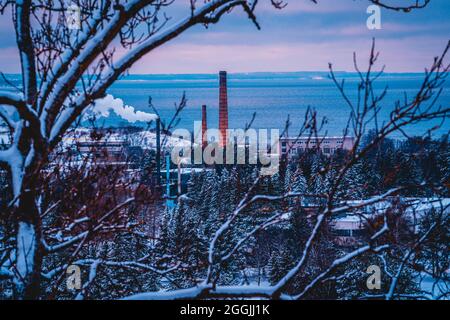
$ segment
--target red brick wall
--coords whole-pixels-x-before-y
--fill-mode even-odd
[[[221,135],[222,139],[220,145],[225,147],[227,140],[226,131],[228,128],[228,110],[227,87],[227,75],[226,71],[220,71],[219,76],[219,128]]]

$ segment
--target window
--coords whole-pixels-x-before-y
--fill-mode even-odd
[[[324,149],[323,147],[323,152],[327,154],[330,154],[330,148],[326,147]]]
[[[351,230],[347,229],[338,229],[333,232],[338,236],[344,236],[348,237],[352,236],[352,234]]]

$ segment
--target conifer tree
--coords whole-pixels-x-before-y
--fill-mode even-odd
[[[292,265],[292,257],[290,252],[288,248],[285,247],[280,250],[275,250],[273,251],[269,261],[269,280],[272,285],[276,283],[288,272]]]
[[[340,190],[340,195],[345,199],[362,199],[367,196],[366,189],[366,182],[364,179],[364,175],[363,168],[362,164],[359,162],[350,168],[344,178],[344,182]]]
[[[303,176],[303,171],[299,168],[298,168],[295,173],[294,175],[292,187],[292,192],[297,193],[306,193],[307,189],[307,181],[304,175]]]

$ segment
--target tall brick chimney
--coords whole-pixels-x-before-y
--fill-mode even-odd
[[[204,150],[208,142],[206,134],[207,128],[207,116],[206,105],[202,105],[202,149]]]
[[[227,89],[227,71],[220,71],[219,74],[219,128],[221,135],[222,139],[220,142],[220,146],[226,146],[227,141],[227,137],[226,132],[228,128],[228,112]]]

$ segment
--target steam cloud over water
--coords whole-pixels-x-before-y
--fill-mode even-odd
[[[97,116],[108,117],[112,111],[118,116],[131,123],[134,123],[138,121],[144,122],[148,122],[157,119],[157,115],[141,111],[137,111],[134,107],[124,104],[123,100],[119,98],[114,98],[111,94],[107,94],[103,99],[99,99],[95,101],[95,103],[89,113]]]

